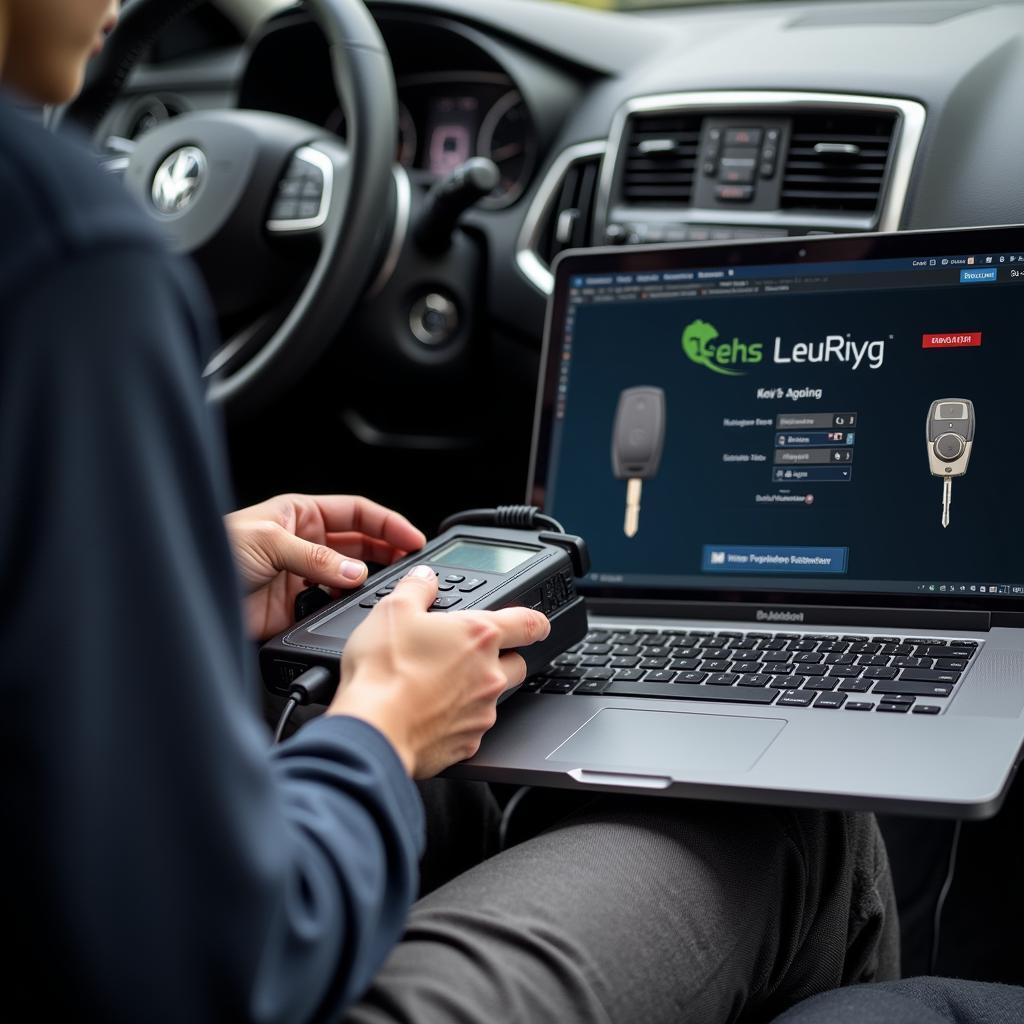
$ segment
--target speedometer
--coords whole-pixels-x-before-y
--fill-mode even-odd
[[[529,113],[519,91],[512,90],[503,94],[488,111],[481,124],[477,146],[478,155],[489,158],[498,166],[501,176],[499,186],[478,205],[492,208],[505,207],[515,202],[523,192],[532,168],[533,156],[532,128]]]

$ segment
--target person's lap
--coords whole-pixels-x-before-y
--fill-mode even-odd
[[[853,982],[890,979],[898,976],[898,937],[885,851],[872,816],[611,796],[588,802],[549,828],[455,876],[415,904],[404,936],[358,1006],[349,1011],[349,1022],[596,1021],[728,1021],[768,1019],[807,996]],[[483,789],[427,793],[429,826],[428,882],[466,867],[466,858],[449,860],[451,845],[468,842],[480,853],[489,852],[495,817]],[[451,825],[451,800],[462,803],[462,813],[484,815],[485,829]]]

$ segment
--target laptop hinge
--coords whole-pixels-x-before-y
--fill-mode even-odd
[[[774,604],[719,603],[601,598],[587,597],[587,604],[591,615],[627,615],[631,617],[705,619],[752,622],[769,627],[844,625],[870,628],[940,629],[963,631],[989,631],[991,627],[991,613],[986,611],[946,609],[923,609]]]

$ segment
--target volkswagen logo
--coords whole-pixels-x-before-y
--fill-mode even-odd
[[[172,215],[181,213],[190,206],[199,192],[206,177],[207,161],[202,151],[194,146],[188,146],[179,149],[166,158],[155,174],[151,194],[154,205],[163,214]]]

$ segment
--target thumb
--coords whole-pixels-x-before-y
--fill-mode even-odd
[[[433,569],[426,565],[418,565],[399,581],[392,594],[392,599],[398,599],[420,609],[428,609],[437,596],[437,577]]]
[[[343,556],[329,547],[307,541],[283,529],[273,535],[270,542],[273,550],[269,553],[276,568],[289,572],[315,584],[348,589],[361,584],[367,575],[367,567],[363,562]]]

